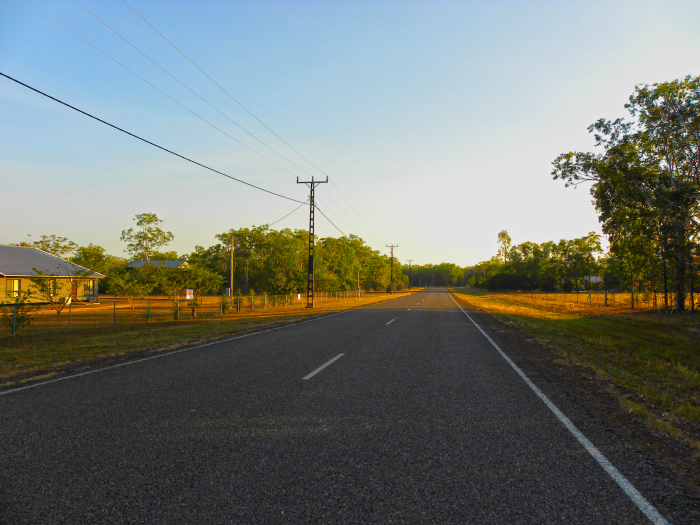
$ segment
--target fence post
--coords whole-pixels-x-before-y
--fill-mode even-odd
[[[151,300],[149,297],[148,301],[147,312],[147,322],[150,322],[151,320]]]
[[[114,301],[113,304],[113,327],[116,327],[116,301]]]
[[[175,300],[175,320],[179,320],[179,298]]]
[[[16,318],[17,308],[17,304],[16,304],[14,305],[13,306],[13,311],[12,330],[12,336],[14,340],[16,333]]]
[[[71,298],[69,303],[68,322],[68,331],[71,332],[71,312],[72,302],[72,298]]]

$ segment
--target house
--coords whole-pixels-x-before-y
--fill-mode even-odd
[[[184,260],[150,260],[148,263],[149,266],[163,268],[182,267],[184,268],[188,266],[188,263]],[[146,266],[146,260],[135,260],[128,264],[126,267],[127,270],[144,267]]]
[[[9,302],[28,291],[32,291],[32,283],[30,278],[42,275],[50,279],[50,289],[55,297],[83,301],[97,301],[97,280],[106,276],[33,247],[0,245],[0,302]],[[48,302],[37,294],[33,294],[30,298],[30,302]]]

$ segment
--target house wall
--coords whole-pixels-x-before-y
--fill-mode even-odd
[[[28,290],[32,290],[32,282],[27,276],[18,276],[14,277],[0,278],[0,302],[11,302],[15,299],[12,288],[14,280],[19,280],[19,293],[23,294]],[[97,300],[97,279],[90,279],[79,284],[77,292],[77,300],[82,301],[93,301]],[[58,277],[54,279],[56,283],[55,297],[71,297],[72,286],[70,278],[62,278]],[[36,294],[32,294],[29,299],[30,303],[40,303],[47,302],[46,299]]]

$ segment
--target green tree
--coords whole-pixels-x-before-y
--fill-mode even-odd
[[[28,277],[31,283],[28,291],[30,296],[38,298],[41,301],[50,304],[56,311],[58,316],[69,301],[72,293],[72,287],[80,288],[93,272],[91,270],[65,266],[60,268],[61,273],[69,273],[69,282],[48,274],[48,272],[32,268],[36,275]]]
[[[154,213],[143,213],[135,216],[136,228],[131,228],[122,231],[121,240],[127,243],[127,247],[125,251],[130,254],[133,258],[145,260],[148,266],[151,256],[156,250],[172,241],[174,238],[173,233],[164,231],[158,226],[165,221],[160,220]]]
[[[131,271],[114,272],[108,276],[110,285],[116,296],[127,300],[133,311],[135,301],[144,297],[150,293],[154,288],[155,284],[142,268],[137,268]]]
[[[203,268],[189,267],[190,268],[179,269],[182,274],[182,280],[188,289],[192,289],[195,303],[201,295],[213,292],[218,292],[221,288],[224,281],[221,276]]]
[[[105,249],[100,246],[90,244],[85,247],[80,247],[75,250],[75,254],[70,261],[100,273],[104,273],[107,256]]]
[[[33,246],[56,256],[63,258],[67,255],[76,250],[77,246],[74,242],[70,241],[67,238],[54,235],[47,236],[42,234],[39,241],[33,242]]]
[[[506,230],[502,230],[498,235],[498,241],[499,245],[498,256],[505,264],[509,264],[509,257],[511,246],[511,238]]]
[[[180,297],[184,296],[185,292],[188,287],[188,282],[187,282],[189,274],[185,269],[172,267],[170,268],[163,268],[157,273],[156,280],[158,288],[172,300],[177,301]]]
[[[668,259],[673,261],[678,310],[684,310],[687,276],[698,230],[698,204],[700,197],[700,77],[683,79],[660,84],[638,86],[626,107],[635,120],[629,122],[619,119],[614,121],[600,120],[589,127],[603,153],[570,152],[559,156],[554,162],[553,176],[566,182],[566,186],[588,181],[593,182],[591,191],[603,223],[603,231],[610,236],[611,248],[621,245],[618,251],[621,257],[637,257],[654,253],[661,258],[665,270]],[[647,271],[653,271],[654,265],[647,265]]]
[[[34,312],[39,306],[30,302],[30,293],[27,291],[14,297],[12,301],[0,303],[0,324],[4,325],[11,333],[14,330],[13,336],[19,330],[25,327],[29,327],[34,317]]]

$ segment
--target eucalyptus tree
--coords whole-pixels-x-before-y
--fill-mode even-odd
[[[40,240],[33,243],[33,246],[58,257],[64,258],[69,254],[77,249],[78,245],[64,237],[53,235],[48,236],[46,235],[41,235]]]
[[[686,279],[697,234],[700,196],[700,77],[689,77],[661,84],[637,86],[626,107],[635,121],[601,119],[589,127],[589,132],[594,133],[596,146],[603,149],[603,153],[570,152],[559,156],[554,162],[553,178],[565,180],[567,186],[587,181],[593,182],[591,192],[603,226],[603,231],[610,236],[611,246],[629,266],[635,258],[641,260],[639,253],[653,251],[666,263],[670,258],[673,262],[678,311],[683,310],[685,303]]]
[[[174,239],[173,233],[162,230],[159,226],[165,221],[158,219],[157,214],[149,213],[143,213],[135,215],[136,228],[131,228],[122,231],[121,240],[127,243],[126,252],[132,255],[135,259],[139,258],[146,261],[148,267],[152,254],[161,247],[166,245]]]

